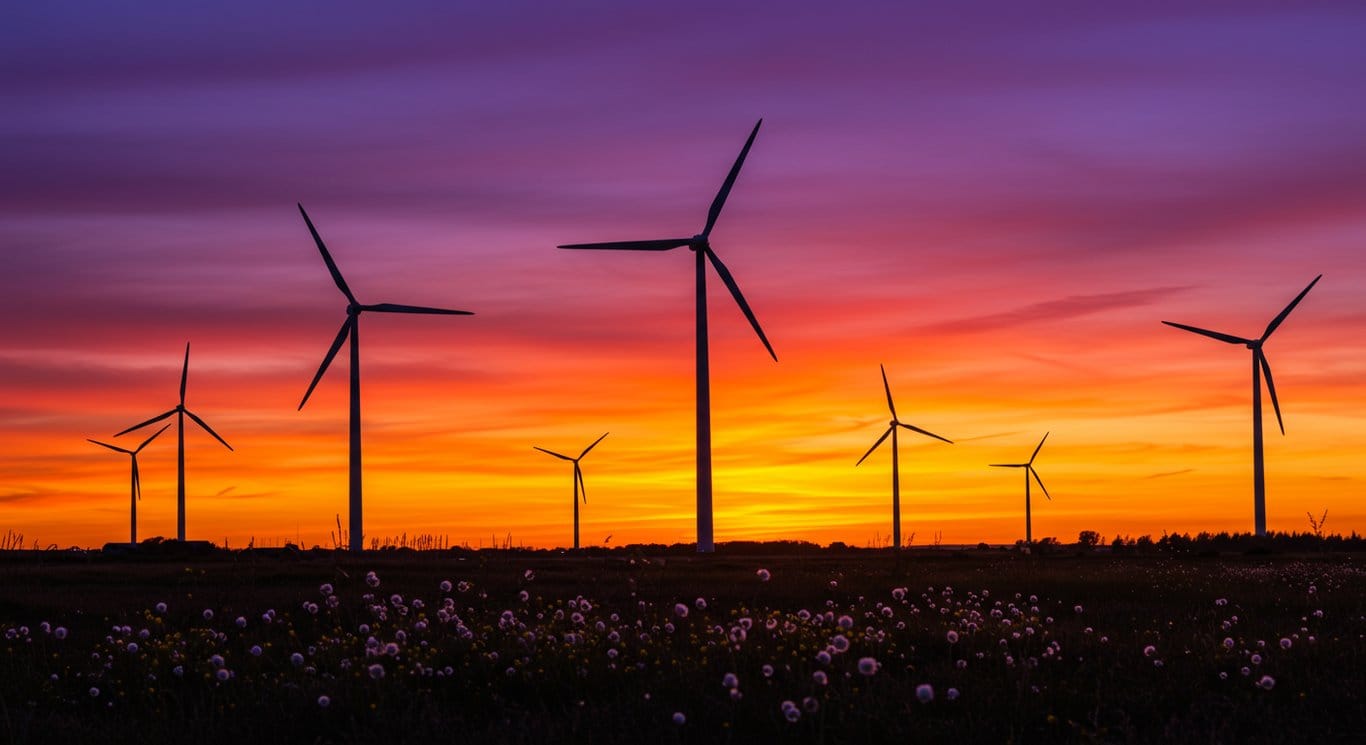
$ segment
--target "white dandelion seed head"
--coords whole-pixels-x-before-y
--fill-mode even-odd
[[[680,726],[685,724],[687,720],[686,716],[681,712],[674,712],[672,716],[672,720],[675,725]]]
[[[1275,679],[1268,675],[1263,675],[1257,682],[1257,686],[1265,690],[1271,690],[1275,685]]]
[[[929,684],[918,684],[915,690],[915,695],[918,701],[923,704],[933,701],[934,697],[934,688]]]
[[[212,609],[207,609],[207,608],[203,611],[202,616],[205,621],[209,621],[213,619],[214,613]]]
[[[879,667],[877,660],[871,657],[863,657],[858,660],[857,667],[859,673],[865,676],[872,676],[878,671]]]
[[[954,701],[959,697],[960,693],[958,689],[951,686],[946,692],[946,699],[950,701]]]
[[[385,668],[380,664],[376,663],[369,666],[368,671],[369,677],[374,680],[379,680],[384,678],[385,674]]]
[[[738,677],[733,673],[728,672],[723,676],[722,685],[723,688],[732,689],[738,687]]]
[[[764,568],[761,568],[756,571],[756,575],[761,582],[767,582],[771,579],[771,575],[770,571]]]
[[[317,700],[317,703],[320,708],[326,708],[330,706],[331,700],[327,695],[320,695]]]

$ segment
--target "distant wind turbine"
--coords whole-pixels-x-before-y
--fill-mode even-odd
[[[173,415],[177,415],[178,445],[177,529],[177,539],[182,542],[186,540],[185,438],[184,417],[188,416],[200,427],[231,451],[234,449],[202,419],[185,407],[185,403],[190,346],[187,341],[179,391],[179,402],[174,408],[143,422],[117,433],[115,437],[132,432],[165,419]]]
[[[1032,545],[1031,506],[1030,481],[1031,474],[1046,496],[1051,502],[1051,497],[1035,469],[1032,465],[1049,434],[1047,432],[1027,462],[1016,464],[991,464],[992,467],[1024,468],[1026,527],[1026,546]]]
[[[686,246],[695,253],[696,317],[696,412],[697,460],[696,464],[697,508],[697,552],[714,552],[712,508],[712,478],[709,377],[708,332],[706,302],[706,264],[710,262],[773,359],[777,360],[776,354],[730,272],[711,247],[709,237],[762,123],[761,118],[756,124],[711,205],[703,231],[691,237],[650,240],[560,245],[561,249],[664,251]]]
[[[891,418],[888,428],[855,465],[859,465],[877,449],[890,435],[892,452],[892,497],[893,519],[893,542],[896,549],[901,549],[901,531],[898,442],[897,432],[898,428],[903,428],[952,444],[952,441],[938,435],[900,421],[897,416],[884,367],[880,365],[888,405]]]
[[[137,510],[136,505],[141,497],[140,477],[137,456],[150,443],[172,425],[167,424],[142,442],[137,448],[130,450],[103,442],[87,438],[89,442],[96,444],[114,451],[129,455],[131,459],[130,515],[130,544],[137,544]]]
[[[1168,321],[1162,321],[1167,325],[1228,343],[1244,346],[1252,351],[1253,454],[1254,486],[1254,522],[1255,532],[1259,537],[1266,534],[1265,484],[1262,421],[1261,374],[1265,374],[1268,391],[1282,435],[1285,433],[1270,367],[1262,347],[1265,342],[1321,278],[1321,274],[1316,277],[1270,322],[1261,336],[1255,339],[1248,339],[1232,335]]]
[[[579,457],[571,457],[537,446],[532,446],[537,450],[557,458],[568,461],[573,462],[573,548],[577,550],[580,546],[579,535],[579,501],[581,497],[586,505],[586,488],[584,484],[580,462],[594,447],[610,433],[605,433],[583,450]]]
[[[304,208],[299,204],[299,210],[336,285],[348,301],[346,309],[347,316],[298,407],[302,409],[316,386],[344,343],[350,341],[349,440],[349,516],[350,550],[363,551],[361,426],[360,405],[360,367],[358,329],[360,314],[366,311],[419,314],[454,315],[474,315],[466,311],[383,303],[370,305],[361,304],[351,291]]]

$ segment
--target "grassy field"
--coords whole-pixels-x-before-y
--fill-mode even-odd
[[[196,559],[120,560],[49,553],[0,555],[0,741],[19,743],[104,742],[337,742],[623,743],[724,742],[1357,742],[1366,725],[1366,565],[1360,555],[1172,557],[1025,556],[999,551],[923,552],[897,557],[882,550],[739,555],[723,548],[714,556],[618,552],[592,556],[493,552],[454,554],[391,552],[280,557],[248,552]]]

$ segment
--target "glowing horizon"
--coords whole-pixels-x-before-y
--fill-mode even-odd
[[[892,533],[887,444],[855,468],[888,421],[878,365],[884,363],[901,419],[956,441],[901,438],[902,532],[917,544],[1010,543],[1024,535],[1020,476],[986,464],[1023,461],[1045,431],[1053,433],[1035,465],[1054,499],[1034,498],[1034,537],[1252,530],[1250,370],[1247,352],[1163,326],[1163,319],[1253,337],[1317,273],[1325,276],[1266,345],[1287,432],[1282,438],[1265,397],[1268,529],[1303,532],[1326,508],[1329,533],[1366,532],[1360,453],[1366,452],[1365,161],[1366,105],[1355,92],[1366,54],[1350,32],[1366,10],[1332,3],[1254,11],[1080,5],[1063,20],[992,2],[974,25],[950,10],[854,9],[834,16],[817,3],[793,3],[784,14],[725,5],[680,11],[608,2],[571,14],[530,8],[400,10],[382,19],[344,4],[300,38],[292,11],[248,3],[231,13],[177,7],[160,23],[86,3],[77,15],[33,7],[0,35],[0,78],[12,94],[0,163],[0,237],[9,265],[0,280],[0,477],[0,526],[45,544],[94,546],[128,537],[128,457],[87,443],[122,429],[174,406],[184,343],[192,342],[187,403],[237,449],[230,453],[197,429],[186,429],[189,539],[330,546],[337,514],[346,522],[346,359],[340,354],[302,412],[295,409],[335,333],[343,304],[295,207],[302,201],[360,301],[462,308],[477,315],[462,319],[366,316],[361,335],[366,535],[443,535],[453,543],[567,546],[571,539],[570,471],[532,446],[575,454],[604,431],[613,433],[583,462],[588,501],[580,516],[583,545],[694,541],[692,254],[556,251],[556,244],[692,235],[754,120],[765,121],[712,238],[779,355],[775,365],[714,275],[709,285],[716,541],[800,539],[866,545]],[[175,536],[175,431],[140,454],[139,536]],[[689,54],[704,27],[711,56]]]

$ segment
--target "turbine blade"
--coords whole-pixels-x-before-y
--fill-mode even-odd
[[[1177,328],[1219,340],[1228,343],[1242,345],[1251,344],[1253,341],[1232,335],[1168,321],[1163,321],[1161,323]]]
[[[167,429],[172,425],[168,424],[164,426],[141,443],[133,452],[135,454],[139,452],[143,449]]]
[[[1267,359],[1264,353],[1259,348],[1255,353],[1266,380],[1267,386],[1280,429],[1282,436],[1285,432],[1284,427],[1270,367]]]
[[[1264,340],[1271,335],[1321,278],[1322,274],[1317,276],[1269,323],[1261,339]]]
[[[754,127],[741,151],[709,209],[708,217],[701,235],[709,236],[725,203],[762,123],[761,118]]]
[[[893,431],[893,427],[889,427],[867,452],[860,458],[856,464],[856,467],[862,463],[868,457],[882,444]]]
[[[582,470],[578,463],[575,461],[574,471],[574,475],[579,487],[579,493],[584,504],[587,504],[586,495],[586,486],[583,479]]]
[[[308,215],[300,202],[298,207],[321,253],[326,265],[336,284],[351,304],[359,304],[348,286],[315,227]]]
[[[677,238],[671,239],[633,241],[605,242],[558,245],[559,249],[616,250],[661,251],[677,248],[691,244],[692,238]]]
[[[887,377],[885,371],[885,366],[880,364],[880,368],[888,405],[888,407],[894,421],[897,417]]]
[[[362,310],[385,312],[419,314],[462,315],[473,315],[472,312],[464,311],[386,303],[362,306]]]
[[[315,376],[306,391],[297,410],[301,410],[306,403],[314,389],[346,340],[352,324],[356,322],[356,317],[348,315],[332,344]]]
[[[140,474],[138,464],[136,458],[136,454],[134,454],[132,460],[132,476],[133,488],[135,493],[136,499],[140,501],[141,497]]]
[[[574,462],[573,458],[560,454],[538,446],[533,446],[533,449],[537,450],[563,460]]]
[[[178,409],[171,409],[171,410],[119,432],[114,436],[116,437],[155,423],[167,418],[176,413]]]
[[[1032,466],[1032,464],[1037,456],[1043,445],[1050,433],[1046,433],[1044,437],[1043,437],[1028,461],[1028,465]]]
[[[1031,466],[1027,466],[1029,473],[1032,474],[1037,484],[1043,491],[1046,497],[1051,501],[1051,496],[1043,483],[1036,470]]]
[[[596,440],[583,451],[579,457],[580,459],[587,455],[589,451],[590,451],[610,433],[605,433]]]
[[[952,441],[948,439],[923,429],[907,424],[898,422],[898,425],[902,427],[933,438],[952,444]]]
[[[1015,468],[1028,467],[1028,464],[989,464],[990,467],[1006,467]]]
[[[87,438],[88,442],[105,447],[114,451],[132,455],[134,452],[120,447],[102,442]]]
[[[182,371],[182,376],[180,384],[180,405],[183,407],[185,401],[187,382],[188,368],[188,364],[190,348],[190,343],[187,341],[183,366]]]
[[[777,361],[776,354],[765,335],[756,318],[745,299],[738,285],[729,271],[713,251],[708,247],[704,247],[707,256],[720,277],[729,289],[740,308],[751,324],[763,344],[775,362]]]
[[[184,412],[197,424],[231,451],[234,449],[220,436],[202,419],[191,411],[187,410]]]

